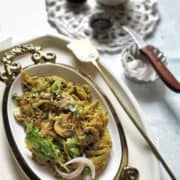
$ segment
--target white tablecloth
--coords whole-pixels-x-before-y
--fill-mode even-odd
[[[117,79],[119,78],[123,79],[137,99],[143,111],[150,126],[149,127],[152,131],[157,145],[160,151],[167,161],[171,168],[172,168],[178,179],[180,179],[180,170],[179,166],[180,158],[180,110],[179,111],[180,103],[180,95],[172,92],[165,87],[163,83],[159,80],[154,83],[146,84],[138,84],[124,78],[120,61],[120,54],[115,55],[102,55],[102,62],[113,74]],[[43,0],[32,0],[28,1],[20,0],[5,0],[7,1],[0,0],[0,23],[6,26],[9,30],[15,43],[19,38],[23,40],[38,34],[51,33],[57,33],[48,23],[45,8],[45,4]],[[154,36],[148,41],[159,47],[163,51],[164,51],[168,58],[170,67],[180,79],[180,73],[177,71],[180,66],[180,54],[179,47],[180,37],[179,33],[180,25],[179,21],[180,13],[179,9],[180,3],[178,0],[168,1],[170,0],[159,0],[159,8],[161,16],[161,21]],[[162,171],[162,180],[168,179],[167,175]]]

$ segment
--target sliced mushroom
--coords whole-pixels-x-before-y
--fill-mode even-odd
[[[75,125],[72,121],[71,116],[68,114],[62,114],[64,115],[60,115],[62,116],[57,120],[56,121],[54,124],[54,129],[56,133],[62,137],[68,137],[72,135],[73,135],[74,129],[75,129]]]

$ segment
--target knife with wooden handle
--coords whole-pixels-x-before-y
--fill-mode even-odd
[[[147,57],[147,58],[150,62],[159,76],[162,80],[169,88],[178,93],[180,93],[180,83],[169,70],[164,64],[161,60],[154,52],[150,45],[147,45],[141,37],[135,31],[128,27],[124,26],[123,25],[123,29],[127,32],[129,33],[136,43],[137,44],[140,51],[143,55]]]

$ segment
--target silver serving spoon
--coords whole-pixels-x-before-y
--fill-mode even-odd
[[[66,46],[72,51],[79,61],[87,63],[92,63],[96,68],[108,86],[111,91],[127,114],[134,125],[138,130],[139,132],[143,137],[146,141],[149,146],[156,157],[161,163],[169,175],[173,180],[177,180],[175,176],[163,158],[154,144],[144,131],[144,129],[138,124],[136,119],[132,116],[130,111],[128,107],[127,107],[116,93],[115,91],[108,80],[105,74],[102,70],[100,66],[98,61],[99,57],[99,55],[97,51],[92,45],[89,40],[85,39],[86,40],[75,40]]]

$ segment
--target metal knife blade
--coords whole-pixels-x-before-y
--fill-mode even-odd
[[[136,31],[131,28],[126,26],[122,26],[123,30],[125,30],[129,35],[130,33],[130,35],[138,46],[138,48],[142,48],[146,46],[147,44],[143,39]]]

